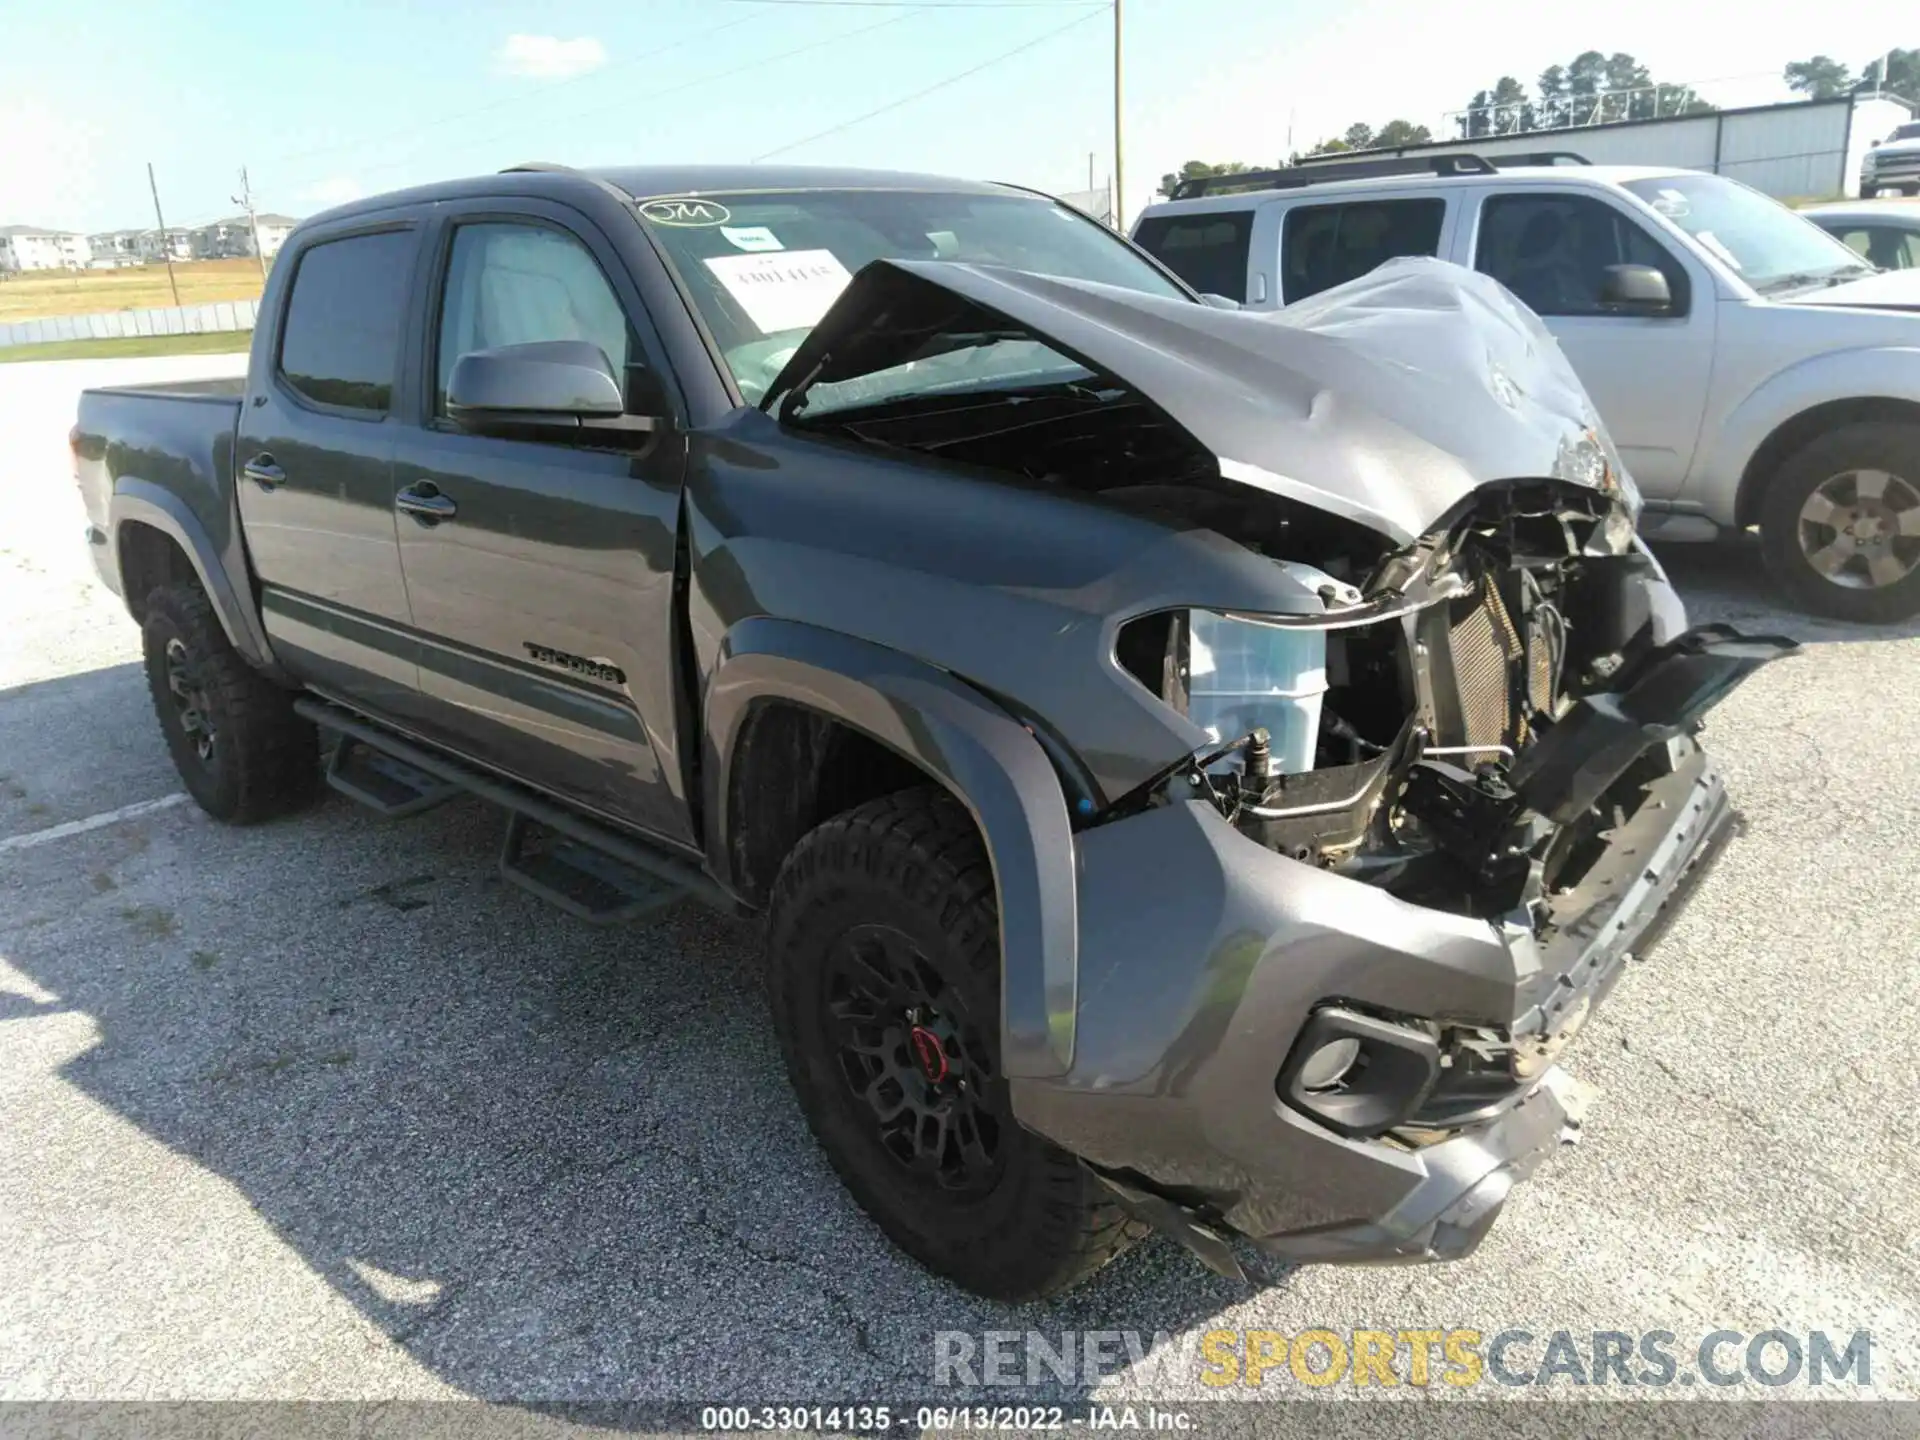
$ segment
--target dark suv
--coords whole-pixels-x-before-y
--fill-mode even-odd
[[[528,169],[368,199],[303,223],[275,264],[244,382],[86,392],[73,442],[96,558],[141,625],[158,720],[190,792],[216,817],[253,822],[306,803],[321,780],[397,816],[466,790],[505,808],[504,873],[588,920],[630,919],[686,893],[766,922],[768,992],[804,1113],[853,1195],[904,1249],[973,1290],[1010,1298],[1058,1290],[1157,1223],[1228,1272],[1239,1236],[1288,1261],[1443,1258],[1466,1253],[1571,1117],[1554,1059],[1727,832],[1727,798],[1692,735],[1705,708],[1785,644],[1694,630],[1633,529],[1636,496],[1582,391],[1535,320],[1492,282],[1434,261],[1398,262],[1296,316],[1242,314],[1204,302],[1126,241],[1050,199],[1014,189],[909,175],[733,168]]]

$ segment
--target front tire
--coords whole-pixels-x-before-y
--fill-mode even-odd
[[[300,808],[312,800],[319,786],[317,729],[292,710],[292,696],[254,669],[233,649],[206,595],[195,585],[178,584],[155,589],[147,598],[143,629],[143,653],[150,693],[165,741],[187,790],[206,813],[229,823],[250,824]]]
[[[786,1068],[810,1127],[851,1195],[894,1242],[926,1267],[983,1296],[1008,1302],[1058,1293],[1101,1267],[1144,1234],[1074,1157],[1016,1122],[999,1062],[1000,956],[993,878],[984,847],[969,815],[942,791],[928,787],[875,800],[827,821],[804,838],[785,863],[773,889],[768,936],[768,986]]]
[[[1763,552],[1771,572],[1800,608],[1816,614],[1853,622],[1890,623],[1920,614],[1920,424],[1905,422],[1863,422],[1845,425],[1822,435],[1788,458],[1770,479],[1760,509]]]

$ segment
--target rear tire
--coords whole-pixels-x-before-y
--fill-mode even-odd
[[[196,585],[178,584],[155,589],[148,597],[143,628],[144,661],[152,702],[171,756],[190,795],[209,815],[234,824],[254,823],[310,804],[319,786],[317,729],[292,710],[292,696],[247,664],[229,642],[208,598]]]
[[[1097,1270],[1145,1234],[1074,1157],[1016,1122],[999,1061],[1000,957],[993,877],[981,840],[967,812],[942,791],[928,787],[877,799],[831,819],[804,837],[780,870],[769,909],[768,982],[773,1018],[791,1080],[810,1127],[848,1190],[893,1242],[929,1269],[982,1296],[1010,1302],[1058,1293]]]
[[[1766,485],[1759,512],[1763,551],[1770,571],[1799,607],[1814,614],[1861,623],[1892,623],[1920,614],[1920,424],[1905,422],[1861,422],[1842,426],[1817,438],[1783,462]]]

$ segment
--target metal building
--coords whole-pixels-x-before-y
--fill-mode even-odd
[[[1619,121],[1438,142],[1376,153],[1397,155],[1472,152],[1496,160],[1502,155],[1557,150],[1573,151],[1595,164],[1666,165],[1723,174],[1783,200],[1857,196],[1860,162],[1871,142],[1883,139],[1897,125],[1912,118],[1906,104],[1875,96],[1794,102],[1655,119]]]

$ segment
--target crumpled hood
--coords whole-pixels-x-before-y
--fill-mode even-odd
[[[1793,296],[1787,304],[1856,307],[1882,309],[1920,310],[1920,269],[1884,271],[1810,293]]]
[[[1403,544],[1427,532],[1478,487],[1497,481],[1553,477],[1604,488],[1637,510],[1638,498],[1584,390],[1550,334],[1531,311],[1491,278],[1436,259],[1404,258],[1278,312],[1238,311],[998,267],[936,261],[877,261],[861,269],[768,390],[769,404],[804,379],[841,382],[910,362],[958,296],[980,312],[975,324],[1011,324],[1143,396],[1216,458],[1221,476],[1361,522]]]

